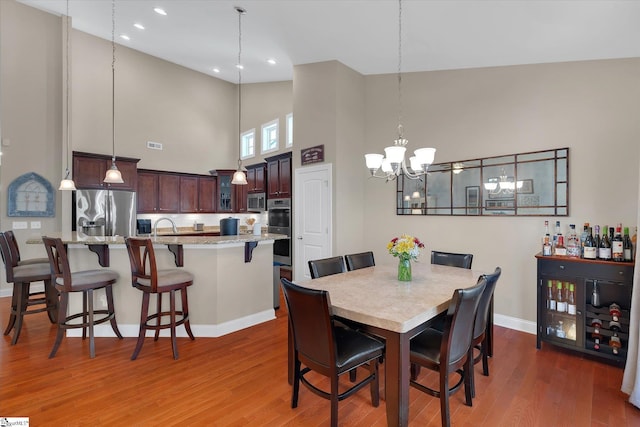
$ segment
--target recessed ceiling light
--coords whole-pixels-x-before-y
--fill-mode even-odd
[[[236,67],[237,68],[241,70],[245,68],[244,67],[242,64],[237,64]]]
[[[212,71],[215,73],[220,73],[220,69],[216,67],[217,68],[213,68]]]
[[[136,23],[135,22],[134,27],[141,30],[144,30],[145,28],[142,24],[138,23]]]
[[[129,36],[125,34],[121,34],[120,37],[121,38],[128,41],[129,39],[130,41],[130,37]]]
[[[271,65],[276,65],[276,63],[277,63],[275,59],[271,58],[266,61]]]
[[[157,7],[153,9],[155,12],[161,15],[166,16],[167,14],[165,10],[159,7]]]

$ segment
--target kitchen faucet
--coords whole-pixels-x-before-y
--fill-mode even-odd
[[[174,222],[171,218],[166,217],[162,217],[155,221],[153,233],[154,237],[157,236],[157,227],[159,222],[163,220],[165,220],[169,221],[172,225],[173,232],[177,234],[178,233],[177,228]]]

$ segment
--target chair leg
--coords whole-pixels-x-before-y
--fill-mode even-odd
[[[10,314],[8,324],[4,332],[4,335],[8,335],[15,324],[16,320],[16,316],[18,305],[18,300],[22,291],[22,287],[20,283],[13,282],[13,287],[12,300]]]
[[[471,365],[470,369],[465,373],[470,377],[470,381],[471,395],[474,399],[476,395],[475,390],[475,366],[474,351],[474,347],[472,346],[469,351],[468,356],[468,360],[471,360]],[[465,388],[466,390],[466,385]]]
[[[44,280],[44,284],[46,303],[48,316],[52,324],[57,323],[58,303],[59,295],[58,297],[58,292],[53,285],[51,280]]]
[[[349,372],[349,378],[351,383],[355,383],[357,378],[357,369],[355,368],[350,371]]]
[[[487,376],[489,375],[488,358],[490,348],[489,347],[490,343],[488,341],[487,337],[482,341],[481,346],[481,350],[483,369],[483,375]]]
[[[82,320],[83,324],[87,325],[87,309],[88,311],[87,304],[87,293],[83,291],[82,295],[83,303],[83,313]],[[86,339],[86,327],[82,327],[82,340]]]
[[[410,367],[410,376],[411,380],[416,381],[419,375],[420,371],[420,365],[412,363]]]
[[[162,293],[157,293],[157,313],[158,315],[156,319],[156,326],[158,326],[155,331],[154,337],[154,341],[157,341],[159,338],[160,327],[161,323],[162,303]]]
[[[147,292],[143,292],[140,323],[139,333],[137,343],[133,353],[130,359],[135,361],[143,345],[146,333],[146,327],[148,319],[148,315],[150,294]]]
[[[195,338],[191,330],[190,325],[189,313],[187,293],[187,287],[181,289],[180,293],[181,293],[182,306],[183,318],[185,319],[184,324],[185,329],[191,340],[194,340]]]
[[[463,368],[463,373],[465,393],[466,402],[467,406],[472,406],[472,397],[475,397],[475,387],[473,374],[474,366],[473,359],[472,357],[473,353],[470,353],[467,358],[467,360]]]
[[[376,359],[370,362],[370,374],[374,376],[374,380],[370,384],[371,398],[373,407],[379,407],[379,369],[378,360]]]
[[[450,427],[449,395],[448,374],[445,366],[444,368],[440,373],[440,393],[441,419],[441,423],[443,427]]]
[[[115,316],[115,310],[113,298],[112,285],[105,286],[105,290],[107,301],[107,307],[108,311],[112,317],[110,321],[111,326],[114,332],[119,339],[123,338],[118,328]]]
[[[12,339],[12,345],[15,345],[17,343],[21,330],[24,318],[24,315],[27,309],[29,297],[30,287],[30,282],[20,283],[20,291],[17,299],[16,310],[16,322],[14,331],[14,335]]]
[[[297,358],[297,352],[295,352],[294,359],[294,376],[293,381],[292,394],[291,407],[295,409],[298,405],[298,400],[299,392],[301,363]]]
[[[94,308],[93,293],[93,289],[89,289],[86,291],[88,303],[88,323],[90,347],[90,358],[95,358],[95,350],[94,327]]]
[[[335,374],[331,376],[331,395],[330,399],[331,403],[331,427],[338,427],[338,396],[339,392],[338,385],[338,376],[339,375]]]
[[[57,318],[58,322],[58,328],[55,342],[51,352],[48,358],[54,358],[58,349],[64,334],[64,329],[63,327],[66,321],[66,316],[68,304],[69,294],[66,292],[62,292],[60,296],[59,307]]]
[[[177,360],[179,356],[178,354],[176,338],[176,315],[175,294],[175,290],[170,290],[170,324],[171,340],[174,360]]]

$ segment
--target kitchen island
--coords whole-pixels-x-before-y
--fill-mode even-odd
[[[288,237],[283,235],[264,233],[260,235],[244,234],[232,236],[221,236],[161,235],[149,237],[153,240],[158,269],[174,268],[178,265],[195,276],[194,283],[188,290],[191,327],[196,337],[216,337],[276,318],[273,303],[273,242]],[[59,237],[67,246],[71,271],[102,268],[101,263],[120,274],[120,278],[113,288],[117,323],[123,336],[134,337],[138,335],[142,293],[132,287],[130,263],[123,237],[86,236],[82,233],[66,232],[62,233],[49,233],[47,237]],[[115,336],[109,325],[96,325],[96,336]],[[81,295],[71,295],[70,310],[75,311],[81,307]],[[106,298],[102,292],[96,292],[96,309],[106,308]],[[40,235],[27,239],[27,244],[43,244]],[[68,336],[80,336],[81,330],[70,330]],[[178,329],[178,336],[188,336],[181,325]],[[169,331],[161,331],[161,335],[168,335]]]

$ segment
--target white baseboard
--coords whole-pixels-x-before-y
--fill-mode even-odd
[[[195,337],[219,337],[234,332],[268,321],[275,319],[275,312],[272,308],[262,312],[247,316],[241,318],[215,325],[203,325],[191,324],[191,328]],[[118,324],[118,327],[123,337],[138,337],[139,325],[135,324]],[[104,324],[96,325],[94,331],[96,337],[116,337],[109,323]],[[71,329],[67,331],[67,337],[82,337],[82,329]],[[182,324],[176,330],[176,337],[189,337]],[[170,331],[167,329],[160,331],[160,337],[170,337]],[[146,336],[150,337],[154,336],[155,331],[147,331]]]
[[[44,285],[42,282],[39,282],[31,284],[30,289],[31,292],[44,292]],[[0,289],[0,298],[5,297],[11,297],[13,293],[13,286],[11,285],[12,286],[6,288]]]
[[[530,321],[508,316],[498,314],[494,314],[494,323],[495,325],[531,334],[536,335],[537,333],[537,326],[536,322],[532,322]]]

